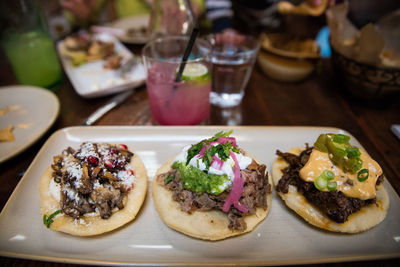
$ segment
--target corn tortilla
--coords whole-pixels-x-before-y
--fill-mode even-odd
[[[267,199],[268,206],[266,210],[258,207],[255,214],[244,217],[247,227],[245,231],[232,230],[228,228],[229,223],[227,214],[219,210],[201,211],[194,211],[193,213],[189,214],[181,210],[179,203],[173,200],[172,197],[173,192],[169,190],[157,182],[157,176],[160,174],[165,173],[171,170],[173,161],[175,157],[172,157],[158,169],[152,184],[152,194],[155,207],[160,217],[166,225],[175,230],[183,233],[189,236],[201,239],[215,241],[242,234],[252,231],[259,223],[265,219],[270,210],[272,198],[272,194],[268,192]],[[272,185],[268,174],[269,183]]]
[[[62,232],[77,236],[89,236],[102,234],[113,230],[133,220],[139,211],[144,201],[147,189],[147,173],[144,165],[140,158],[135,154],[131,157],[131,161],[128,165],[135,173],[134,186],[125,197],[124,202],[124,209],[113,211],[112,216],[107,219],[102,219],[99,215],[93,216],[86,214],[79,219],[76,220],[69,216],[62,213],[53,218],[54,222],[50,226],[51,230]],[[59,201],[54,198],[50,192],[49,187],[53,171],[51,167],[48,167],[40,179],[39,192],[40,190],[41,214],[42,218],[44,214],[49,215],[62,208],[61,207]]]
[[[299,192],[295,186],[289,185],[289,190],[287,194],[281,192],[277,192],[280,197],[282,198],[286,205],[309,223],[315,226],[329,231],[347,233],[357,233],[365,231],[379,224],[386,216],[389,205],[389,198],[387,192],[382,183],[377,187],[376,198],[376,204],[372,204],[364,207],[360,210],[350,215],[345,223],[339,223],[335,222],[329,218],[316,207],[312,204]],[[282,157],[278,157],[274,162],[272,168],[272,177],[274,185],[276,186],[283,175],[282,170],[289,165]],[[292,148],[289,152],[290,153],[298,155],[306,148]]]

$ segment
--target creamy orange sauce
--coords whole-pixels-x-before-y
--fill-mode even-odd
[[[360,149],[361,155],[360,157],[363,162],[362,167],[369,170],[369,176],[367,180],[363,182],[359,182],[357,178],[357,173],[353,174],[348,172],[345,172],[331,161],[328,154],[315,149],[313,149],[310,158],[304,167],[299,172],[301,178],[307,182],[313,182],[325,170],[331,170],[335,175],[334,181],[337,181],[337,190],[341,192],[348,197],[357,198],[363,200],[374,198],[376,195],[376,190],[375,185],[378,177],[382,174],[382,170],[378,163],[371,158],[364,150]],[[346,180],[352,180],[353,185],[348,184]]]

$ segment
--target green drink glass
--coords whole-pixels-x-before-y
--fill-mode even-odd
[[[39,1],[33,0],[20,0],[18,1],[5,1],[0,4],[1,7],[2,23],[4,27],[1,34],[1,43],[5,53],[9,60],[17,80],[21,84],[31,85],[48,88],[52,90],[58,88],[62,80],[62,70],[60,65],[58,59],[53,41],[49,35],[47,27]]]

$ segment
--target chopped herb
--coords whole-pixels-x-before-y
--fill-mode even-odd
[[[211,145],[212,142],[216,142],[220,137],[228,137],[233,131],[224,132],[220,131],[212,137],[208,139],[203,140],[200,142],[191,146],[191,147],[188,151],[188,157],[187,155],[186,165],[188,165],[191,159],[200,153],[200,152],[204,147],[204,155],[202,159],[205,165],[206,165],[206,169],[209,169],[213,160],[213,155],[218,155],[222,161],[226,161],[230,156],[230,151],[237,153],[239,153],[239,149],[231,142],[227,142],[223,144]]]
[[[220,138],[218,137],[227,137],[234,131],[232,130],[230,131],[229,131],[225,133],[222,131],[217,133],[211,138],[206,141],[213,142],[211,141],[216,141]]]
[[[192,146],[188,151],[188,153],[186,165],[190,162],[190,160],[198,154],[201,150],[203,146],[203,143],[201,142],[199,143],[198,143],[194,145],[192,145]]]
[[[45,215],[43,215],[43,223],[48,227],[46,228],[50,228],[50,225],[54,222],[53,219],[57,214],[61,213],[61,210],[58,210],[56,211],[49,216],[48,217],[45,213]]]
[[[169,175],[165,178],[164,183],[167,184],[173,180],[174,180],[174,176],[170,175]]]

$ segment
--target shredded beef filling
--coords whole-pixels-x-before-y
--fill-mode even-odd
[[[241,176],[244,180],[244,189],[241,197],[239,201],[249,209],[248,213],[244,213],[238,210],[232,205],[227,215],[229,220],[229,229],[243,231],[248,227],[244,219],[246,215],[253,214],[255,213],[257,208],[267,209],[268,205],[266,195],[271,192],[271,186],[268,182],[268,173],[265,172],[267,166],[263,165],[259,165],[254,160],[247,168],[241,171]],[[198,194],[183,188],[179,171],[175,170],[170,170],[172,171],[160,175],[157,177],[157,181],[173,192],[172,198],[179,203],[182,211],[189,213],[191,213],[197,210],[202,211],[208,211],[213,209],[217,209],[222,211],[222,207],[228,197],[230,191],[226,191],[218,195],[213,195],[206,193]],[[165,183],[165,179],[169,176],[173,176],[175,178],[166,184]]]
[[[342,223],[346,221],[349,215],[359,210],[364,206],[372,204],[376,202],[376,198],[366,200],[362,200],[355,198],[346,197],[342,192],[336,190],[327,192],[318,190],[312,182],[306,182],[299,177],[299,172],[307,162],[312,151],[312,148],[307,145],[305,150],[300,153],[300,155],[296,155],[289,153],[284,153],[278,150],[277,149],[276,154],[284,159],[288,164],[290,165],[283,170],[283,175],[276,186],[276,190],[285,194],[288,193],[289,185],[297,187],[298,191],[303,194],[307,200],[316,206],[332,220],[338,223]],[[380,176],[377,181],[377,184],[381,183],[384,176]]]
[[[87,143],[83,143],[78,151],[76,151],[70,147],[62,152],[62,154],[55,157],[52,165],[54,182],[60,184],[61,190],[61,208],[63,213],[76,219],[85,214],[98,211],[102,219],[108,219],[112,214],[114,208],[124,209],[123,199],[131,188],[124,180],[129,174],[121,177],[118,172],[125,171],[125,165],[129,163],[133,154],[127,149],[106,144]]]

